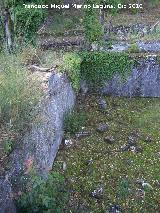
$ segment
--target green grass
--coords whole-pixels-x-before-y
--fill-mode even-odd
[[[1,54],[0,63],[0,119],[0,123],[11,128],[15,129],[20,130],[24,128],[24,126],[28,124],[32,116],[32,110],[38,102],[42,94],[42,89],[39,84],[36,78],[32,76],[21,63],[20,55],[11,55]]]
[[[158,132],[160,125],[160,103],[154,104],[156,105],[151,105],[149,100],[149,107],[146,109],[145,109],[143,113],[143,117],[142,117],[139,115],[137,115],[136,120],[138,127],[141,128],[147,132],[150,129],[152,129],[152,131],[156,131],[157,130]]]
[[[105,114],[99,112],[96,102],[96,97],[92,96],[85,101],[84,111],[87,112],[87,122],[84,131],[91,131],[93,135],[77,141],[73,139],[74,145],[72,148],[65,150],[62,155],[60,151],[57,161],[63,160],[65,155],[67,166],[65,174],[69,189],[74,191],[69,195],[73,205],[72,209],[74,213],[78,210],[76,206],[81,205],[86,206],[89,212],[104,212],[105,208],[111,204],[119,204],[125,212],[148,213],[154,213],[159,212],[160,206],[160,189],[159,185],[160,179],[160,169],[159,165],[160,161],[159,156],[160,145],[159,141],[160,137],[159,129],[160,107],[160,100],[156,99],[132,98],[134,99],[106,97],[108,107]],[[121,146],[127,144],[128,137],[132,135],[136,135],[137,147],[141,148],[142,152],[136,153],[129,151],[120,151]],[[136,182],[138,179],[142,179],[148,183],[153,187],[153,190],[146,189],[144,198],[140,199],[137,194],[137,190],[141,188]],[[99,202],[89,196],[90,193],[99,186],[102,186],[104,190],[103,197]],[[97,124],[102,122],[108,123],[110,129],[103,134],[95,132]],[[108,144],[102,139],[106,136],[113,136],[115,140],[115,143],[111,145]],[[152,142],[144,142],[147,136],[152,137]],[[85,162],[92,159],[92,163],[88,165]]]

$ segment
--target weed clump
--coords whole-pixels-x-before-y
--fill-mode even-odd
[[[80,113],[74,111],[69,113],[65,116],[64,123],[64,129],[66,134],[73,135],[80,130],[80,128],[84,125],[85,125],[86,120],[86,116],[84,112],[80,112]]]
[[[36,175],[32,177],[32,181],[30,183],[30,187],[29,185],[30,190],[26,190],[26,192],[21,195],[17,201],[18,212],[33,212],[37,213],[42,212],[53,212],[57,213],[59,212],[63,212],[66,203],[68,199],[68,194],[66,190],[64,177],[59,173],[57,172],[51,172],[48,176],[47,180],[41,177],[36,176]]]

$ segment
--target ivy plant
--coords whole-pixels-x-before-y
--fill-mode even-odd
[[[51,172],[48,176],[48,178],[46,181],[44,178],[36,176],[32,176],[31,183],[29,188],[26,192],[21,195],[17,201],[17,208],[18,212],[28,213],[29,212],[39,213],[42,212],[51,212],[60,213],[64,211],[64,208],[66,203],[68,199],[68,194],[65,185],[65,181],[63,176],[59,173],[55,172]]]
[[[81,65],[81,75],[82,79],[84,79],[93,87],[102,85],[105,81],[109,79],[115,74],[119,74],[122,78],[122,79],[126,77],[127,73],[129,73],[130,72],[133,65],[133,60],[130,59],[127,53],[117,53],[100,51],[96,51],[94,52],[87,52],[81,53],[81,57],[83,58]]]
[[[62,69],[66,71],[66,73],[67,73],[72,85],[73,89],[77,92],[79,91],[80,83],[80,69],[81,59],[79,55],[74,53],[67,53],[64,57],[64,62],[62,66]]]

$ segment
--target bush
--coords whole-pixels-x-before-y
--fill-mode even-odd
[[[70,53],[69,53],[64,56],[64,62],[62,66],[62,69],[66,71],[71,82],[72,86],[75,91],[79,91],[80,83],[80,69],[81,59],[78,54]]]
[[[19,61],[20,59],[15,56],[11,55],[1,55],[0,62],[1,66],[0,67],[0,122],[4,124],[5,125],[10,124],[10,127],[13,127],[15,129],[23,129],[23,128],[30,120],[32,116],[32,110],[34,107],[38,102],[42,94],[42,89],[40,89],[38,81],[32,76],[34,75],[29,75],[29,72],[21,65]]]
[[[40,25],[44,19],[46,12],[46,10],[42,9],[26,9],[22,4],[18,4],[15,8],[14,10],[15,12],[15,31],[17,38],[19,38],[23,37],[25,41],[29,42],[28,41],[30,40],[33,41],[34,36],[36,33]],[[39,4],[43,3],[42,1],[38,2],[39,1],[33,3],[32,1],[30,4],[34,4],[38,3]]]
[[[81,65],[81,75],[83,79],[84,79],[93,87],[102,85],[104,81],[109,79],[116,73],[120,74],[123,78],[125,78],[127,73],[129,73],[133,64],[133,61],[129,59],[129,56],[125,53],[114,53],[104,52],[100,52],[96,51],[98,52],[86,52],[81,54],[82,60],[83,58]]]
[[[48,177],[47,181],[44,179],[40,177],[35,176],[33,177],[32,178],[31,190],[26,191],[21,197],[19,197],[17,204],[18,208],[18,212],[28,213],[29,212],[39,213],[42,212],[52,212],[57,213],[64,212],[64,208],[66,203],[68,199],[68,194],[66,189],[65,188],[65,181],[63,176],[56,172],[53,172],[48,175]]]
[[[99,20],[98,14],[96,10],[92,7],[88,9],[84,9],[84,16],[83,23],[85,30],[85,34],[86,40],[90,43],[101,40],[103,36],[103,28]],[[97,3],[98,5],[98,2],[94,0],[85,0],[85,4],[88,5],[92,5]]]
[[[74,111],[69,113],[65,116],[64,123],[64,129],[66,134],[72,135],[79,131],[82,126],[85,125],[86,117],[87,116],[83,113],[81,112],[79,113]]]

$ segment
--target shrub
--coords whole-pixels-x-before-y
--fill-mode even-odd
[[[85,29],[85,36],[87,41],[91,43],[97,41],[101,40],[101,39],[103,35],[103,28],[99,20],[98,14],[96,10],[92,7],[91,8],[85,9],[84,14],[83,24]],[[95,0],[85,0],[85,4],[88,5],[97,4],[95,3],[100,3],[98,0],[98,2]]]
[[[14,22],[15,28],[15,32],[17,37],[23,37],[25,41],[34,40],[33,38],[37,31],[40,25],[44,19],[46,12],[46,10],[42,9],[27,9],[22,5],[24,4],[19,4],[15,7],[14,12],[15,10],[15,24]],[[32,2],[29,4],[34,4],[39,3],[37,4],[44,3],[41,1],[35,1],[34,3]]]
[[[39,213],[40,212],[51,212],[58,213],[63,212],[66,202],[68,199],[68,194],[65,188],[65,182],[64,177],[60,174],[56,172],[53,172],[48,175],[48,179],[46,180],[41,177],[34,176],[32,177],[31,190],[26,191],[25,193],[20,196],[17,202],[18,210],[18,212],[28,213],[29,212]]]
[[[20,64],[19,59],[14,55],[1,55],[0,64],[1,64],[0,71],[0,122],[4,124],[8,124],[15,129],[23,129],[23,128],[30,120],[32,116],[32,110],[34,107],[38,102],[42,94],[42,90],[39,86],[39,84],[37,80],[32,76],[34,75],[29,75],[28,71]]]
[[[78,54],[70,53],[69,53],[64,56],[64,62],[62,66],[62,69],[66,71],[68,75],[72,85],[73,89],[75,89],[75,91],[79,91],[80,83],[80,69],[81,59]]]
[[[66,134],[72,135],[79,131],[81,127],[85,124],[86,119],[86,115],[84,113],[80,112],[79,113],[74,111],[72,112],[71,112],[67,114],[66,115],[64,121],[64,129]]]
[[[98,86],[102,85],[104,81],[109,79],[116,73],[120,74],[123,78],[125,77],[127,73],[129,73],[133,64],[133,61],[129,59],[129,56],[125,53],[114,53],[104,52],[100,52],[96,51],[98,52],[89,52],[81,53],[81,57],[83,58],[81,65],[81,75],[90,85],[91,86],[95,87],[96,85]]]
[[[101,23],[100,19],[100,15],[99,10],[94,9],[92,6],[90,8],[84,9],[84,13],[83,24],[85,30],[85,34],[86,40],[90,43],[97,42],[104,39],[103,38],[104,32],[103,23]],[[102,0],[104,1],[98,0],[85,0],[84,3],[86,5],[91,5],[95,4],[99,5],[102,4],[109,5],[113,5],[113,8],[111,9],[107,9],[107,13],[109,13],[113,15],[115,15],[118,11],[119,10],[117,6],[120,3],[122,3],[122,0]]]

